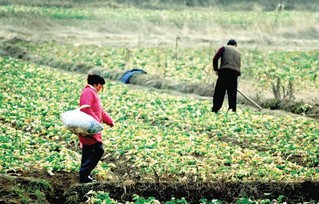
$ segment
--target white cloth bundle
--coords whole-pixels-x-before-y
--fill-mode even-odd
[[[61,119],[65,127],[72,132],[78,135],[85,136],[91,136],[103,130],[103,126],[91,116],[79,110],[85,106],[81,106],[80,108],[73,110],[67,111],[61,114]]]

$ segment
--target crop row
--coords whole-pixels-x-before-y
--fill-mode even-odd
[[[132,170],[128,176],[133,177],[137,176],[143,180],[155,180],[155,173],[162,180],[194,180],[203,181],[223,179],[229,180],[297,180],[318,179],[317,165],[318,161],[318,154],[316,138],[318,134],[317,122],[301,118],[279,117],[265,114],[246,109],[240,109],[237,114],[227,113],[224,109],[220,114],[216,115],[210,112],[211,101],[198,101],[190,98],[163,94],[150,90],[138,89],[113,82],[107,82],[104,90],[101,94],[101,99],[106,109],[116,122],[116,127],[111,129],[106,128],[104,135],[106,154],[105,160],[98,167],[100,176],[105,177],[109,171],[114,171],[123,164]],[[0,58],[2,80],[0,96],[1,101],[0,110],[2,153],[5,157],[1,159],[0,171],[4,172],[13,169],[25,170],[32,167],[45,168],[49,171],[76,171],[79,162],[78,143],[76,136],[64,129],[60,120],[60,114],[64,111],[77,107],[79,94],[85,83],[85,75],[63,72],[57,70],[7,58]],[[5,152],[13,153],[7,156]]]
[[[30,54],[37,55],[45,59],[51,60],[52,59],[75,64],[87,63],[93,65],[102,67],[107,70],[123,71],[135,68],[143,69],[150,74],[158,75],[164,78],[169,78],[181,81],[188,81],[204,83],[212,83],[217,79],[212,69],[212,58],[217,47],[201,48],[161,48],[147,47],[124,48],[89,45],[76,46],[51,42],[38,44],[25,42],[20,42],[20,46],[27,50]],[[318,80],[318,51],[272,51],[242,50],[243,57],[242,79],[250,81],[257,87],[270,90],[279,77],[283,86],[287,87],[289,81],[293,83],[293,88],[295,93],[307,89],[314,90],[319,87]]]

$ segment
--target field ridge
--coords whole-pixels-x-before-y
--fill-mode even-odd
[[[18,38],[2,41],[0,48],[0,55],[28,61],[41,65],[45,65],[54,68],[58,68],[63,70],[77,72],[86,74],[91,70],[101,73],[106,78],[111,80],[118,81],[125,72],[130,70],[123,71],[109,70],[104,71],[104,68],[89,63],[65,62],[53,58],[49,59],[34,55],[28,53],[28,50],[15,44],[25,40]],[[128,84],[143,86],[151,88],[171,90],[187,94],[193,94],[206,97],[211,97],[213,94],[214,84],[202,83],[195,83],[187,81],[179,81],[171,79],[165,79],[153,74],[134,74]],[[304,102],[285,99],[284,100],[268,99],[260,103],[261,106],[266,109],[276,110],[280,110],[313,118],[319,118],[319,104],[305,104]],[[255,105],[248,101],[239,94],[238,103],[253,106]],[[253,101],[258,99],[252,98]]]

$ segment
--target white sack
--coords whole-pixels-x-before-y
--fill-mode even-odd
[[[72,132],[78,135],[79,134],[87,136],[92,136],[92,135],[102,131],[103,130],[103,126],[91,116],[83,112],[78,109],[73,110],[67,111],[61,114],[61,119],[65,127],[66,127]]]

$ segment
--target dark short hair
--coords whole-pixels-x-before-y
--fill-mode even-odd
[[[105,83],[105,82],[104,78],[99,75],[91,74],[89,74],[87,78],[87,83],[91,85],[97,84],[101,84],[104,85]]]
[[[228,45],[230,45],[237,46],[237,42],[233,39],[230,39],[227,44]]]

